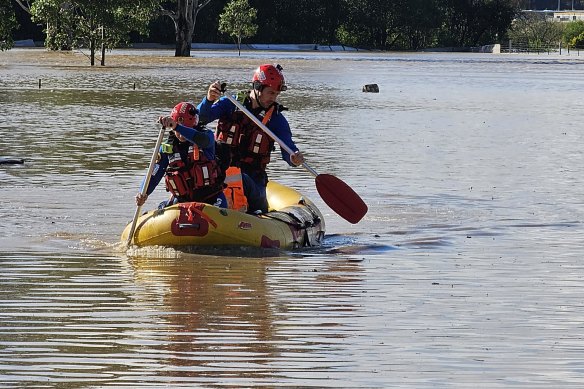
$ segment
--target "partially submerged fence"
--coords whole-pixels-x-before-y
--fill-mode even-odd
[[[579,56],[582,50],[584,55],[584,46],[565,46],[560,42],[553,44],[539,43],[541,42],[532,43],[525,41],[513,41],[509,40],[509,41],[501,43],[501,53],[516,53],[539,54],[548,54],[571,55]]]

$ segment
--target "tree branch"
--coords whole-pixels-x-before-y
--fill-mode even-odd
[[[165,9],[161,6],[160,6],[159,10],[159,14],[162,16],[167,16],[174,20],[176,19],[177,15],[177,13],[176,12]]]
[[[28,4],[28,0],[26,5],[24,5],[22,0],[15,0],[20,7],[26,12],[30,14],[30,5]]]

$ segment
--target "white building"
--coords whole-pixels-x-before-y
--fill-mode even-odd
[[[563,22],[567,22],[579,20],[584,20],[584,11],[577,11],[573,10],[569,11],[567,10],[565,11],[554,11],[553,14],[553,19],[557,21]]]

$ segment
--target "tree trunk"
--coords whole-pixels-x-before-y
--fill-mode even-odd
[[[192,42],[192,38],[187,30],[183,27],[178,27],[176,35],[176,40],[175,57],[190,57],[191,46]]]
[[[94,38],[90,38],[90,62],[91,66],[94,66],[95,64],[95,51],[96,41]]]
[[[181,56],[190,57],[193,34],[197,16],[200,10],[208,4],[212,0],[177,0],[176,12],[168,11],[165,10],[164,14],[172,18],[175,26],[176,38],[175,56],[177,57]]]
[[[192,40],[193,22],[188,23],[192,18],[192,3],[188,0],[178,0],[177,9],[177,13],[175,21],[176,33],[176,40],[175,57],[190,57],[190,55]]]
[[[102,25],[101,30],[101,42],[102,40],[101,47],[101,63],[100,61],[101,66],[105,66],[105,54],[106,50],[105,37],[104,27]]]

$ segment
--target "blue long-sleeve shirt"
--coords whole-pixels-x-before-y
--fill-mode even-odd
[[[179,151],[183,160],[186,160],[186,156],[189,148],[189,143],[196,144],[201,150],[208,160],[215,160],[215,144],[214,135],[212,131],[203,127],[195,129],[178,124],[174,130],[186,138],[187,142],[178,142],[179,146]],[[163,152],[163,147],[161,146],[159,150],[160,159],[159,159],[154,167],[150,181],[146,192],[149,196],[161,181],[165,174],[169,164],[169,154]]]
[[[211,122],[217,119],[230,117],[232,113],[236,110],[236,106],[226,97],[222,97],[218,100],[214,102],[208,100],[205,96],[198,107],[200,118],[202,122],[207,123]],[[271,117],[267,125],[270,130],[291,149],[295,152],[299,150],[292,139],[292,135],[288,121],[280,112],[274,112]],[[290,156],[285,150],[281,149],[282,158],[291,166],[296,166],[290,161]]]

